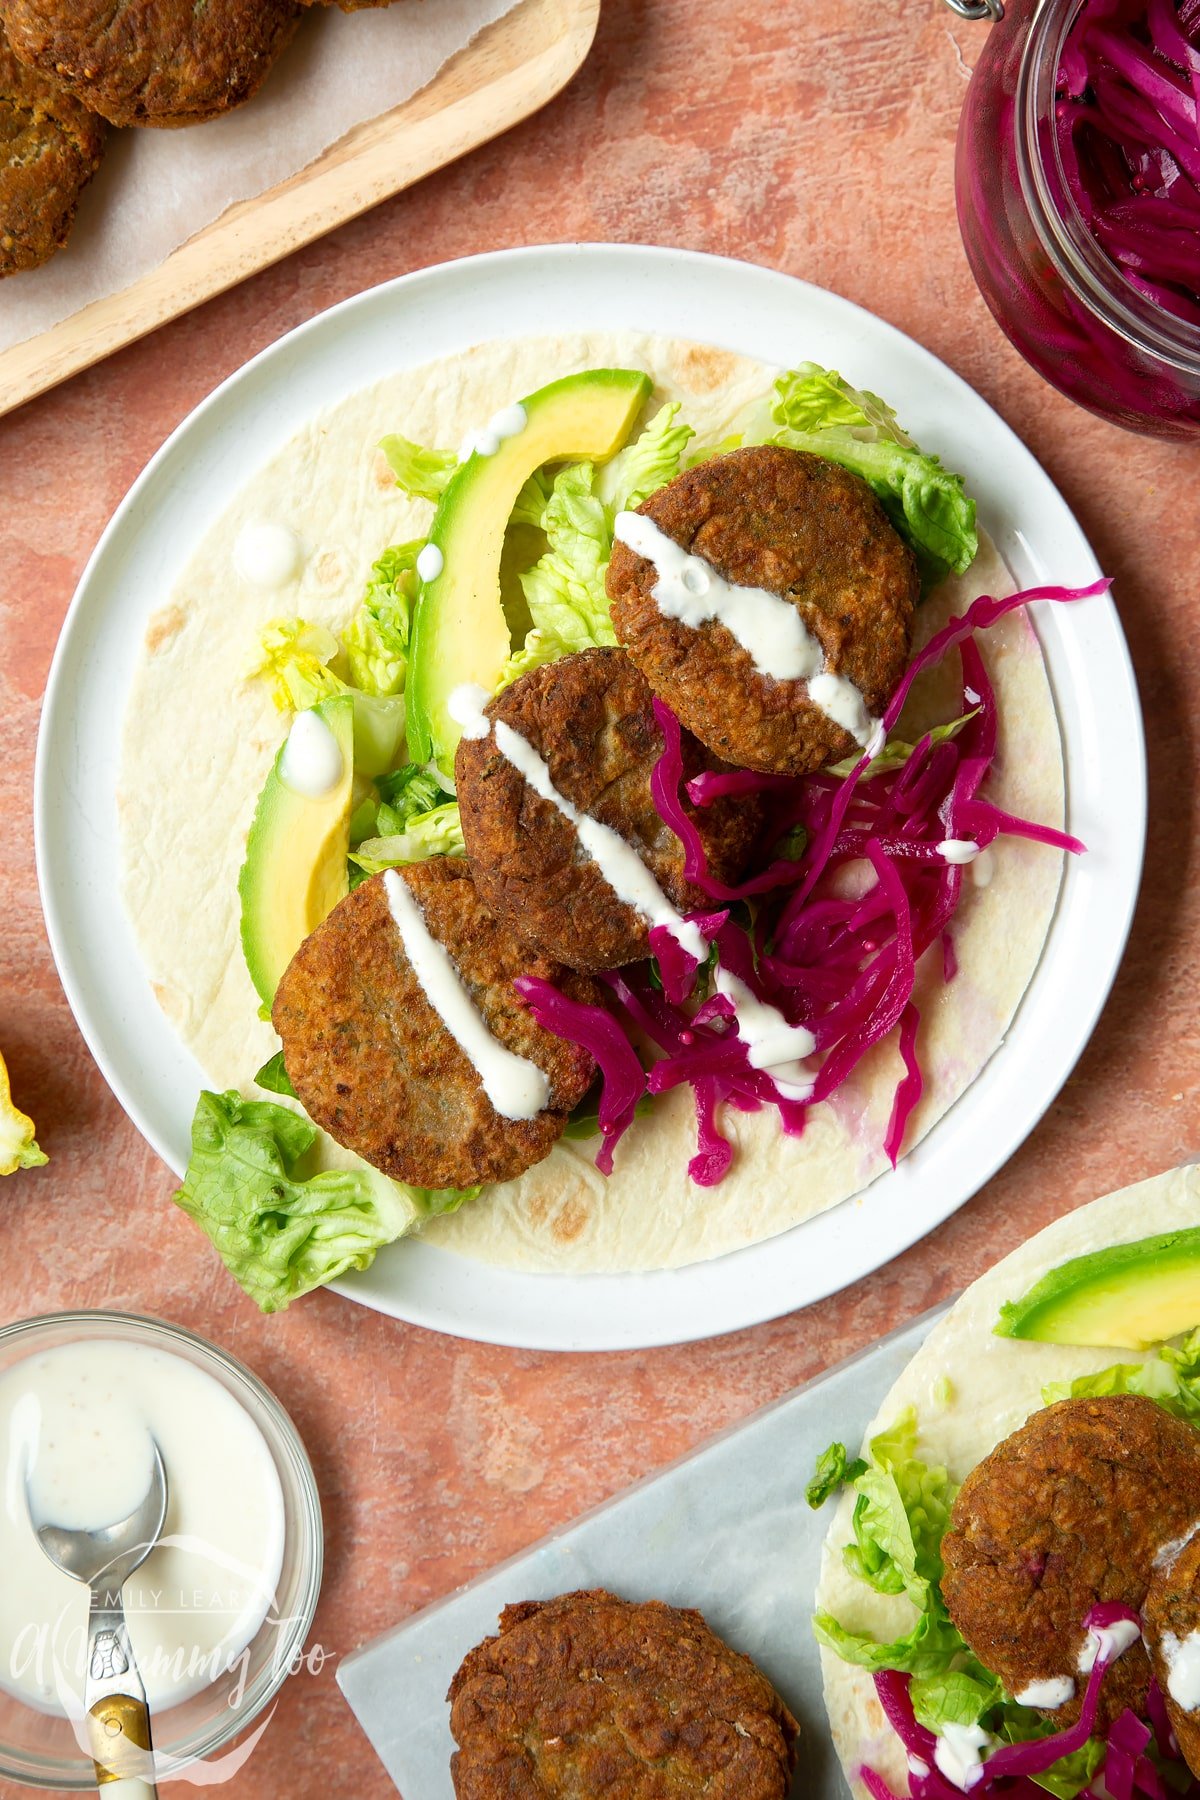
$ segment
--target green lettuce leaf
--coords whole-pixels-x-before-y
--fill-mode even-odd
[[[342,634],[342,643],[349,665],[351,684],[368,695],[389,696],[401,693],[405,685],[413,606],[419,582],[416,572],[416,558],[425,540],[388,547],[373,565],[360,608]]]
[[[867,1465],[860,1457],[848,1462],[846,1445],[834,1441],[818,1458],[814,1476],[806,1488],[806,1499],[810,1508],[817,1509],[845,1482],[852,1482],[866,1472]]]
[[[220,1094],[204,1091],[200,1095],[192,1127],[192,1156],[175,1202],[207,1233],[233,1276],[265,1313],[281,1310],[298,1297],[352,1269],[367,1268],[379,1248],[409,1232],[426,1213],[420,1200],[375,1170],[326,1171],[304,1177],[301,1161],[317,1141],[317,1129],[304,1117],[272,1102],[244,1101],[235,1090]]]
[[[437,855],[462,856],[465,852],[459,809],[456,802],[448,802],[429,811],[410,816],[401,830],[393,834],[363,839],[350,853],[350,861],[367,875],[392,867],[423,861]]]
[[[678,474],[684,452],[696,433],[686,424],[676,424],[680,403],[669,403],[662,406],[635,440],[626,446],[599,471],[595,485],[597,493],[614,518],[618,511],[633,509]]]
[[[350,842],[353,847],[370,838],[399,835],[406,830],[409,822],[453,801],[453,796],[444,786],[436,771],[427,766],[410,762],[397,769],[381,776],[372,784],[370,792],[356,807],[350,820]]]
[[[453,452],[425,448],[398,434],[389,434],[382,439],[379,446],[388,462],[398,485],[408,496],[437,502],[458,465],[458,455]]]
[[[294,1088],[287,1073],[282,1049],[271,1057],[254,1076],[255,1085],[267,1091],[297,1099]]]
[[[909,1691],[916,1719],[929,1730],[940,1733],[948,1722],[968,1726],[978,1724],[1003,1700],[1003,1690],[999,1682],[990,1677],[980,1678],[961,1670],[948,1670],[925,1676],[914,1676]]]
[[[533,626],[565,647],[562,653],[616,643],[603,581],[612,546],[612,518],[603,501],[593,492],[594,469],[590,461],[566,465],[557,475],[541,522],[550,544],[545,555],[520,577]]]
[[[1112,1365],[1096,1374],[1081,1377],[1069,1383],[1050,1384],[1043,1388],[1043,1402],[1048,1405],[1063,1398],[1103,1396],[1131,1393],[1148,1397],[1177,1417],[1200,1425],[1200,1332],[1198,1328],[1176,1346],[1164,1343],[1146,1363]]]
[[[349,683],[332,665],[347,658],[337,637],[323,626],[297,618],[272,620],[264,629],[260,641],[261,659],[248,673],[269,680],[275,705],[282,711],[304,711],[323,699],[349,692],[354,702],[354,759],[357,772],[371,777],[392,767],[403,741],[405,721],[404,695],[365,692]]]
[[[694,434],[689,426],[677,424],[678,403],[663,405],[638,438],[598,471],[587,461],[566,464],[548,481],[546,471],[540,471],[524,486],[511,519],[515,522],[536,525],[546,533],[549,547],[539,561],[519,576],[533,625],[522,644],[513,652],[502,671],[497,692],[532,669],[578,650],[616,643],[605,586],[616,512],[637,505],[677,473],[683,452]]]
[[[545,510],[549,503],[552,490],[552,480],[548,469],[542,467],[529,476],[519,493],[509,520],[510,525],[526,525],[541,529]]]
[[[869,763],[862,778],[867,779],[875,775],[892,772],[903,766],[913,754],[915,747],[897,738],[889,738],[878,756]],[[980,709],[976,708],[956,719],[932,728],[928,735],[933,745],[952,739],[977,715]],[[842,777],[849,776],[857,765],[859,758],[856,754],[828,767],[826,773]]]
[[[494,692],[499,693],[520,677],[545,664],[556,661],[569,654],[572,647],[552,632],[534,626],[528,633],[523,644],[511,653],[503,667]]]
[[[950,572],[963,573],[978,552],[974,501],[967,496],[962,477],[944,468],[936,456],[924,454],[897,422],[894,411],[874,393],[854,389],[835,372],[805,362],[776,380],[769,426],[759,421],[746,432],[747,441],[770,441],[825,457],[859,474],[875,492],[897,529],[913,547],[928,587]]]
[[[309,709],[319,701],[346,691],[347,684],[329,667],[341,652],[337,636],[325,627],[297,618],[279,618],[269,622],[260,637],[261,659],[249,670],[250,676],[261,676],[270,682],[274,703],[279,710],[300,712]]]

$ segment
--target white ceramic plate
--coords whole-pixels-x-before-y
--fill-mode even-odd
[[[58,644],[43,710],[36,771],[35,822],[39,879],[50,939],[67,997],[95,1058],[128,1113],[166,1162],[182,1172],[201,1071],[157,1006],[120,902],[116,805],[120,721],[146,622],[216,515],[312,414],[388,373],[502,335],[628,327],[695,339],[784,365],[812,358],[887,396],[914,437],[966,475],[984,522],[1019,582],[1086,583],[1099,572],[1094,556],[1063,499],[1019,439],[971,389],[919,345],[846,301],[795,280],[744,264],[661,248],[585,245],[508,251],[423,270],[349,300],[293,332],[223,383],[169,438],[119,508],[85,571]],[[772,1318],[842,1288],[906,1249],[963,1204],[1021,1144],[1056,1094],[1085,1046],[1123,953],[1139,881],[1145,829],[1145,754],[1134,678],[1115,610],[1107,599],[1036,614],[1065,740],[1069,829],[1089,843],[1089,855],[1069,862],[1045,954],[1003,1047],[928,1139],[863,1194],[781,1236],[717,1260],[667,1272],[626,1276],[535,1276],[497,1270],[414,1240],[392,1247],[340,1290],[357,1301],[422,1325],[489,1341],[559,1349],[620,1349],[700,1338]]]

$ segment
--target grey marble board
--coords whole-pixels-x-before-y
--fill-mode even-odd
[[[803,1495],[817,1455],[835,1437],[855,1448],[884,1395],[939,1316],[939,1309],[836,1367],[456,1593],[420,1612],[340,1663],[338,1683],[404,1800],[454,1800],[448,1761],[453,1750],[444,1695],[465,1651],[495,1630],[499,1611],[510,1601],[548,1598],[571,1589],[602,1586],[631,1599],[655,1598],[700,1609],[716,1631],[762,1666],[801,1722],[801,1756],[793,1793],[808,1800],[845,1800],[846,1790],[825,1723],[818,1654],[808,1624],[829,1510],[812,1513]]]

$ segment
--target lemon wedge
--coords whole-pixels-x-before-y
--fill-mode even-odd
[[[2,1056],[0,1056],[0,1176],[11,1174],[18,1169],[43,1165],[48,1159],[35,1142],[33,1121],[12,1104],[8,1072]]]

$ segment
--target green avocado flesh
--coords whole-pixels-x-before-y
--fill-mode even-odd
[[[1046,1274],[1020,1299],[1003,1305],[996,1335],[1077,1346],[1144,1349],[1200,1326],[1200,1227],[1137,1240],[1072,1259]]]
[[[353,774],[353,699],[346,693],[320,702],[313,708],[333,733],[342,757],[342,776],[330,793],[314,799],[298,793],[285,783],[280,771],[287,740],[278,753],[260,795],[250,829],[238,886],[241,907],[241,939],[247,967],[260,998],[270,1006],[281,976],[301,944],[348,891],[347,863]]]
[[[521,402],[527,422],[516,434],[503,439],[493,454],[474,453],[455,471],[439,501],[428,539],[444,558],[441,574],[422,585],[415,612],[406,690],[408,753],[417,762],[434,760],[449,773],[460,733],[447,708],[448,695],[463,683],[477,683],[491,693],[510,652],[510,636],[501,601],[500,563],[506,527],[519,491],[532,473],[546,463],[574,459],[607,460],[623,446],[651,390],[650,378],[637,370],[590,370],[549,384]]]

